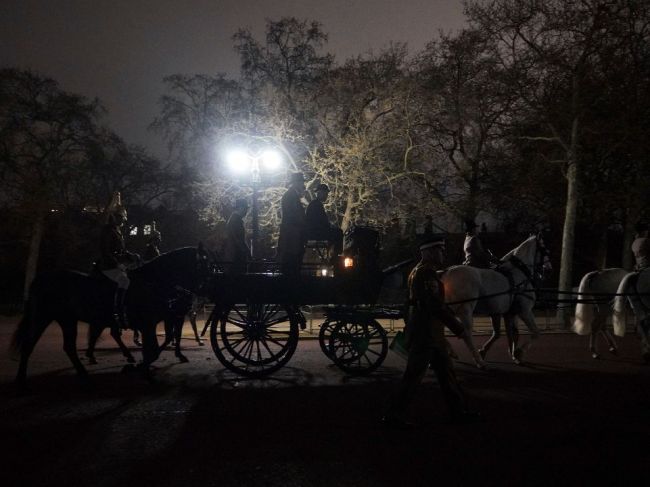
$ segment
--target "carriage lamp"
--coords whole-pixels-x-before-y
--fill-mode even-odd
[[[346,257],[344,260],[344,267],[347,268],[352,268],[354,265],[354,259],[350,257]]]
[[[321,270],[320,268],[319,275],[322,277],[327,277],[328,275],[328,269],[326,268],[322,268]]]

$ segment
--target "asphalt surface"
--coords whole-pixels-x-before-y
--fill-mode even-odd
[[[647,485],[650,472],[650,367],[642,364],[638,339],[632,334],[619,341],[619,355],[609,355],[603,345],[602,360],[592,360],[587,350],[587,338],[565,333],[545,333],[535,344],[522,367],[509,362],[504,343],[496,343],[488,357],[489,371],[476,370],[461,342],[451,341],[460,358],[455,367],[473,409],[482,412],[482,422],[456,426],[447,420],[438,386],[431,375],[424,380],[411,412],[418,427],[410,431],[384,429],[378,421],[406,363],[391,352],[384,365],[372,377],[350,378],[328,363],[315,340],[302,340],[290,364],[268,380],[243,380],[224,370],[215,358],[208,342],[203,347],[188,339],[183,344],[190,363],[179,363],[170,350],[156,363],[153,384],[136,373],[122,373],[125,362],[107,335],[99,342],[98,364],[90,367],[93,389],[81,389],[63,349],[59,327],[51,325],[34,353],[29,370],[29,395],[17,394],[12,383],[17,366],[7,351],[13,324],[9,318],[0,320],[0,437],[3,445],[0,466],[4,486],[303,486],[464,485]],[[83,350],[84,336],[81,332],[78,342]]]

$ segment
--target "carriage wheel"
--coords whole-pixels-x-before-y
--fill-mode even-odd
[[[332,358],[332,354],[330,348],[330,338],[334,328],[341,322],[335,321],[326,320],[321,326],[319,333],[319,343],[322,351],[328,358]]]
[[[296,349],[298,341],[298,317],[295,310],[279,304],[266,304],[252,303],[245,305],[238,305],[215,308],[211,317],[210,337],[213,350],[220,362],[228,369],[241,375],[256,378],[263,377],[277,371],[289,361]]]
[[[328,355],[339,368],[352,375],[363,375],[371,373],[379,367],[385,359],[388,351],[388,339],[385,331],[376,320],[360,322],[338,322],[332,331],[329,342],[329,350],[331,355]]]

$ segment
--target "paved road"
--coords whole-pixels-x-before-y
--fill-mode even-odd
[[[586,338],[556,333],[543,335],[528,356],[526,367],[509,363],[502,343],[491,351],[489,371],[475,370],[460,342],[452,341],[460,356],[456,368],[473,406],[485,415],[482,423],[458,426],[449,424],[443,414],[441,397],[433,377],[426,378],[412,409],[420,428],[406,432],[381,429],[377,422],[386,400],[399,377],[404,363],[391,353],[384,366],[370,378],[349,378],[327,363],[315,340],[302,340],[290,365],[268,380],[240,380],[222,369],[209,348],[185,341],[189,364],[180,364],[169,351],[158,361],[153,385],[136,374],[121,374],[124,362],[107,336],[100,343],[99,364],[91,367],[94,390],[80,390],[61,347],[60,331],[52,325],[35,352],[30,370],[31,395],[17,397],[11,385],[16,365],[6,352],[12,328],[6,320],[0,323],[0,437],[5,448],[0,465],[6,485],[83,486],[333,486],[430,485],[449,480],[452,485],[646,485],[650,472],[650,387],[650,368],[641,364],[638,341],[632,334],[621,341],[619,356],[604,355],[601,361],[592,360],[586,350]]]

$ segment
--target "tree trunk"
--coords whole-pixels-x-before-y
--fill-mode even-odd
[[[40,247],[45,227],[45,221],[46,213],[42,210],[38,210],[32,226],[32,231],[30,241],[28,257],[26,265],[23,298],[26,303],[29,296],[29,290],[32,282],[36,274],[40,251]]]
[[[572,291],[572,278],[573,258],[575,239],[575,230],[577,210],[579,198],[578,175],[577,158],[574,154],[569,160],[569,165],[567,169],[567,197],[564,222],[562,244],[561,263],[558,287],[559,294],[558,299],[563,300],[570,299],[571,295],[566,293]],[[568,304],[561,301],[558,309],[557,318],[560,324],[566,328],[570,328],[570,314]]]
[[[349,195],[347,199],[345,211],[343,217],[341,224],[341,228],[343,232],[347,231],[351,223],[352,219],[352,212],[354,204],[353,196]]]

